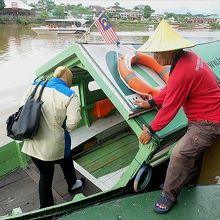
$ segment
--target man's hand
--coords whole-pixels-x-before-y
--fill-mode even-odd
[[[148,132],[148,131],[147,127],[143,124],[143,130],[139,138],[139,140],[142,144],[146,144],[150,141],[152,137]]]
[[[138,106],[146,109],[151,108],[150,104],[148,103],[149,102],[141,99],[138,99],[134,101],[134,105],[137,105]]]

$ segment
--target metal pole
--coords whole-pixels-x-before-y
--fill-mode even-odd
[[[81,39],[89,32],[91,28],[95,23],[96,21],[105,11],[103,10],[101,13],[94,21],[90,26],[87,31],[83,34],[79,40],[80,43],[81,41]]]

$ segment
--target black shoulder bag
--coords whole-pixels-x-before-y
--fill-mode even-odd
[[[32,139],[37,133],[39,128],[41,113],[41,109],[43,102],[41,101],[41,97],[44,89],[48,81],[45,81],[40,91],[38,98],[35,101],[34,96],[39,86],[42,81],[40,81],[35,87],[31,94],[28,98],[25,104],[19,108],[19,110],[15,113],[9,116],[9,117],[6,122],[7,126],[7,136],[8,136],[13,139],[18,140]]]

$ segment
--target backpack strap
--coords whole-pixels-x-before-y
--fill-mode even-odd
[[[48,81],[49,80],[46,80],[43,85],[40,91],[39,96],[38,95],[37,101],[41,101],[42,94],[45,87]]]
[[[29,97],[32,98],[33,98],[38,88],[41,83],[42,82],[44,81],[39,81],[32,92]]]

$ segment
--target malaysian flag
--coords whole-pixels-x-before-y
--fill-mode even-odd
[[[115,44],[119,42],[119,39],[116,33],[113,29],[111,24],[108,21],[106,16],[105,15],[104,10],[97,19],[96,18],[95,24],[99,31],[102,35],[104,40],[105,40],[108,45],[113,44]]]

